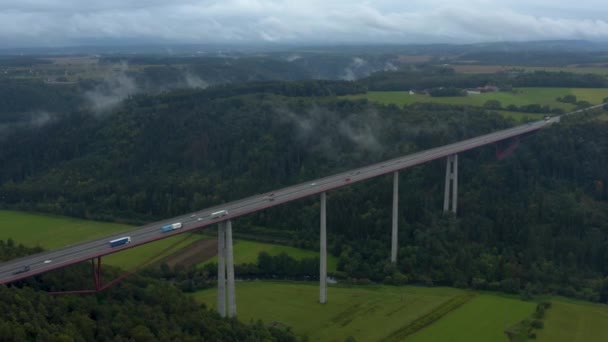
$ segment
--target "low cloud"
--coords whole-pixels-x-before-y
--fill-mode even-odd
[[[98,112],[107,110],[112,108],[120,103],[129,96],[138,92],[139,90],[134,79],[127,75],[128,65],[123,62],[115,69],[112,72],[105,76],[102,83],[98,85],[92,90],[85,92],[84,96],[90,104],[93,110]]]
[[[9,135],[17,129],[24,128],[34,128],[41,127],[53,120],[55,114],[42,110],[36,110],[38,111],[27,112],[21,113],[18,121],[4,122],[0,121],[0,139],[2,139]]]
[[[208,88],[209,84],[198,76],[189,72],[185,72],[184,77],[185,85],[189,88],[198,88],[203,89]]]
[[[295,113],[287,109],[283,108],[277,110],[283,121],[293,125],[296,130],[296,134],[295,139],[313,150],[321,153],[329,158],[336,158],[339,153],[337,148],[339,140],[345,141],[352,146],[355,151],[367,153],[380,153],[385,149],[379,141],[378,137],[383,128],[379,124],[380,120],[376,112],[371,111],[367,111],[363,113],[353,113],[343,117],[326,109],[318,107],[314,107],[303,113]]]

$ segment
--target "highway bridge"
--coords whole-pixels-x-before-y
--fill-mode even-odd
[[[538,131],[560,120],[560,116],[551,118],[526,124],[400,157],[318,179],[253,196],[135,228],[129,231],[64,247],[60,249],[45,252],[13,260],[0,264],[0,284],[4,284],[83,261],[98,259],[103,256],[215,224],[221,223],[219,231],[220,235],[219,272],[223,276],[227,271],[229,294],[234,301],[234,294],[230,295],[230,287],[234,288],[232,257],[231,219],[278,205],[314,195],[321,194],[321,266],[320,275],[321,281],[320,302],[325,303],[326,274],[325,192],[386,174],[394,174],[393,237],[391,260],[396,261],[397,241],[397,207],[398,171],[439,159],[448,157],[448,166],[446,172],[446,188],[444,206],[446,212],[451,198],[452,210],[456,212],[457,184],[457,153]],[[111,248],[109,241],[126,236],[131,238],[131,243]],[[163,233],[160,227],[177,222],[184,224],[182,228]],[[213,217],[212,213],[225,210],[227,214],[219,217]],[[224,278],[220,285],[220,296],[224,296]],[[598,108],[601,104],[586,109]]]

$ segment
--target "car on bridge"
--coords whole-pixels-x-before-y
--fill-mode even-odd
[[[228,211],[226,210],[219,210],[221,211],[217,211],[210,214],[210,217],[213,219],[219,218],[224,216],[228,215]]]
[[[114,247],[130,243],[131,241],[131,237],[126,236],[128,237],[123,237],[109,241],[111,247]]]
[[[24,266],[13,272],[13,274],[19,274],[24,273],[30,271],[30,269],[31,269],[29,265],[25,265],[27,266]]]
[[[182,228],[182,226],[183,226],[181,222],[176,222],[178,223],[175,223],[167,225],[161,227],[161,230],[164,234],[164,232],[168,232],[173,230]]]

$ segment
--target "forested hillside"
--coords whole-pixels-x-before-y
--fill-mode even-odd
[[[85,289],[91,286],[90,266],[85,263],[19,282],[8,287],[0,286],[0,341],[179,341],[296,341],[291,332],[282,329],[266,328],[262,323],[243,324],[234,319],[222,319],[214,312],[198,305],[190,298],[168,283],[137,275],[132,276],[102,293],[84,296],[50,295],[47,291],[61,291],[65,289]],[[0,261],[37,252],[0,239]],[[104,274],[107,280],[119,275],[118,270],[104,266]]]
[[[510,126],[514,123],[480,109],[429,104],[411,105],[404,108],[309,95],[330,95],[339,91],[287,91],[298,84],[267,84],[243,93],[230,86],[209,89],[171,92],[156,96],[134,96],[109,114],[93,116],[86,112],[68,113],[42,126],[22,128],[0,141],[0,203],[3,207],[138,223],[164,218],[355,167],[444,144]],[[445,162],[436,162],[401,172],[400,252],[396,268],[388,262],[389,248],[391,184],[388,176],[329,193],[330,251],[339,257],[338,277],[398,283],[419,283],[461,286],[528,294],[552,292],[606,302],[608,298],[608,281],[604,280],[608,258],[607,190],[608,146],[607,124],[583,118],[565,122],[523,139],[518,150],[504,160],[497,160],[493,145],[461,154],[459,215],[441,213]],[[318,241],[318,202],[308,199],[236,220],[236,231],[252,231],[257,227],[293,232],[293,244],[316,249]]]

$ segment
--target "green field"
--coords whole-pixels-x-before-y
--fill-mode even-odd
[[[502,104],[503,108],[511,104],[519,106],[524,105],[535,104],[548,105],[552,108],[560,108],[566,111],[574,110],[574,105],[555,101],[557,97],[571,94],[577,96],[577,99],[587,101],[593,104],[597,104],[601,103],[602,99],[608,97],[608,89],[584,88],[518,88],[513,92],[506,92],[484,93],[476,95],[470,95],[462,97],[434,97],[417,94],[411,95],[406,91],[395,91],[369,92],[366,94],[347,96],[347,98],[356,99],[366,98],[372,101],[384,104],[394,104],[402,106],[418,102],[428,102],[461,105],[482,106],[487,100],[498,100]],[[527,114],[532,117],[535,114]]]
[[[608,341],[608,305],[603,305],[571,300],[562,298],[555,298],[551,300],[552,306],[547,312],[544,329],[537,330],[537,341],[558,342]]]
[[[65,217],[10,211],[0,211],[0,239],[5,239],[11,238],[17,242],[32,247],[38,246],[47,249],[54,249],[85,240],[97,238],[123,231],[129,230],[131,227],[127,225],[92,221],[83,220]]]
[[[289,282],[256,281],[252,282],[237,282],[237,309],[239,319],[245,322],[261,319],[267,324],[277,323],[292,327],[293,331],[301,337],[306,336],[312,341],[342,341],[350,335],[358,341],[374,341],[383,340],[392,333],[405,327],[420,318],[433,313],[445,303],[466,294],[464,290],[449,288],[430,288],[407,286],[342,287],[333,286],[328,289],[328,303],[324,305],[318,304],[318,284],[314,282]],[[448,313],[430,325],[409,336],[404,340],[417,342],[432,341],[508,341],[505,331],[525,319],[530,318],[536,307],[536,302],[523,301],[511,296],[483,292],[478,294],[464,304]],[[587,341],[608,341],[608,306],[560,298],[552,298],[552,306],[547,312],[544,329],[536,330],[538,341],[570,342]],[[216,289],[210,289],[197,292],[193,295],[196,300],[215,310],[216,304]]]
[[[297,335],[308,336],[311,341],[344,341],[345,337],[352,336],[359,341],[376,341],[407,325],[421,316],[426,314],[452,298],[467,293],[462,290],[449,288],[395,287],[389,286],[344,288],[332,286],[328,290],[328,302],[323,305],[318,303],[319,292],[318,283],[304,283],[257,281],[253,282],[236,282],[237,311],[239,318],[243,321],[262,319],[266,323],[278,322],[292,327]],[[216,289],[198,291],[194,296],[196,300],[215,308],[216,304]]]
[[[10,211],[0,211],[0,239],[6,240],[11,237],[15,242],[31,247],[41,247],[48,250],[56,249],[61,247],[79,242],[98,238],[131,229],[132,227],[127,225],[83,220],[65,217]],[[117,253],[104,257],[104,263],[125,269],[129,269],[156,255],[161,251],[179,241],[187,239],[166,253],[174,252],[201,237],[189,234],[188,236],[180,235],[155,242],[136,248]]]
[[[284,252],[295,259],[312,258],[320,256],[318,251],[307,250],[281,245],[258,242],[243,240],[235,240],[233,250],[235,264],[250,263],[256,263],[260,252],[264,251],[271,255],[278,255]],[[328,254],[327,264],[328,268],[328,272],[334,272],[337,268],[337,257]],[[201,264],[202,265],[209,263],[217,263],[217,256],[216,256]]]
[[[430,341],[508,341],[505,330],[519,322],[533,313],[536,307],[536,303],[523,301],[490,294],[480,294],[464,305],[448,314],[432,325],[409,337],[407,341],[419,342]]]
[[[82,220],[66,217],[0,210],[0,239],[5,240],[11,237],[15,242],[31,247],[40,247],[50,250],[79,242],[98,238],[131,229],[131,226],[120,224]],[[104,257],[104,263],[120,267],[124,269],[130,269],[155,256],[172,245],[177,244],[164,254],[169,255],[198,240],[213,237],[209,235],[191,234],[182,234],[176,236],[110,255]],[[245,263],[256,262],[259,252],[265,251],[272,255],[277,255],[284,252],[297,259],[319,256],[317,252],[279,245],[241,240],[236,240],[234,246],[234,257],[235,263]],[[328,256],[328,271],[335,271],[337,266],[337,257]],[[206,262],[216,262],[218,257],[214,257]]]

